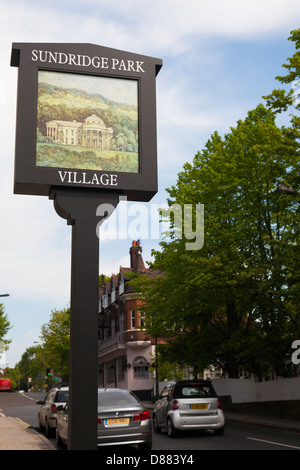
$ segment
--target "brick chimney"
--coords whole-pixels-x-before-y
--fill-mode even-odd
[[[140,241],[138,240],[132,242],[132,245],[129,252],[130,254],[130,267],[132,268],[133,272],[138,272],[145,271],[145,267],[144,262],[142,256],[142,248],[140,245]]]

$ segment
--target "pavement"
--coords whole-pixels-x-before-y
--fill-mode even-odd
[[[41,433],[26,423],[16,418],[8,417],[1,413],[0,414],[0,450],[57,450],[55,446]],[[300,421],[250,415],[246,415],[238,413],[230,413],[224,412],[226,422],[232,422],[255,425],[276,428],[298,432],[300,432]],[[154,407],[152,403],[144,403],[144,405],[150,409]]]
[[[26,423],[16,418],[6,416],[2,413],[0,413],[0,451],[5,450],[56,450],[55,446],[42,434],[37,431]]]

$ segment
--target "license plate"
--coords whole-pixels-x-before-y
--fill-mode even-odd
[[[208,404],[191,404],[190,407],[190,409],[206,409],[208,408]]]
[[[108,426],[129,425],[129,418],[115,418],[113,419],[106,419],[105,421],[105,425]]]

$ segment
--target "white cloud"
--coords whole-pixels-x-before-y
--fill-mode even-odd
[[[113,47],[145,53],[150,50],[174,55],[191,49],[196,40],[214,36],[226,39],[247,39],[256,40],[258,36],[275,34],[291,25],[291,29],[299,27],[300,5],[297,0],[247,0],[242,2],[238,0],[213,0],[209,2],[190,0],[185,1],[171,0],[144,2],[137,0],[120,1],[88,0],[84,3],[67,1],[46,3],[21,1],[11,2],[2,1],[0,25],[2,37],[10,37],[13,41],[52,42],[92,42]],[[2,42],[2,48],[8,45]]]
[[[195,39],[216,36],[234,39],[241,39],[246,38],[255,39],[259,36],[269,34],[278,34],[279,29],[284,29],[291,24],[293,29],[298,27],[297,18],[300,14],[300,3],[296,0],[243,0],[211,0],[210,2],[190,0],[183,2],[179,0],[154,0],[150,2],[142,2],[138,0],[130,0],[123,2],[116,0],[111,0],[108,6],[105,1],[89,0],[85,4],[86,11],[90,13],[96,6],[99,13],[95,13],[95,24],[101,20],[102,5],[107,5],[105,19],[110,28],[117,24],[123,34],[123,39],[127,44],[128,35],[124,34],[123,24],[131,25],[132,33],[137,39],[137,47],[151,44],[152,49],[159,49],[170,54],[180,53],[191,48]]]

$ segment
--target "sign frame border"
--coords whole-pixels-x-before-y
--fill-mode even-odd
[[[162,65],[162,60],[155,58],[92,44],[12,43],[11,66],[18,67],[18,87],[15,157],[14,194],[41,195],[49,196],[52,187],[63,187],[89,189],[98,189],[105,192],[116,191],[133,201],[150,201],[157,191],[157,140],[156,117],[156,77]],[[78,74],[137,80],[139,97],[138,103],[139,153],[139,173],[131,173],[94,170],[81,170],[69,168],[43,167],[36,165],[36,139],[38,84],[38,74],[39,70]],[[87,66],[77,65],[73,63],[49,63],[38,60],[33,61],[32,50],[54,52],[68,55],[107,58],[106,65],[110,63],[127,64],[138,64],[135,71],[133,66],[120,70],[116,67],[96,68],[91,64]],[[108,179],[114,184],[100,185],[93,185],[86,183],[69,182],[65,179],[62,183],[59,179],[58,170],[79,173],[83,171],[87,174],[86,181],[90,181],[93,176],[100,181],[101,175],[118,175]]]

